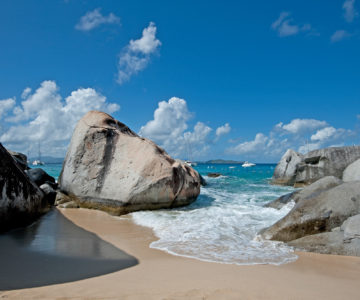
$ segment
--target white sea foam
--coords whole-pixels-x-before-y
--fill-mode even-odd
[[[209,186],[202,189],[201,194],[196,202],[187,207],[179,209],[137,212],[132,214],[133,220],[140,225],[152,228],[158,240],[151,243],[150,247],[162,250],[172,254],[207,261],[245,265],[258,264],[280,264],[294,261],[297,257],[291,248],[282,243],[264,240],[256,234],[263,228],[268,227],[287,214],[292,207],[291,203],[279,210],[263,207],[264,199],[274,199],[284,192],[279,192],[278,188],[266,184],[253,186],[244,184],[241,192],[215,187]],[[207,178],[215,183],[219,178]],[[229,182],[230,178],[222,178],[222,180]],[[236,178],[237,182],[241,182],[242,178]]]

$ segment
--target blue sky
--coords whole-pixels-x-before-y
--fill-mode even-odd
[[[63,156],[77,120],[89,109],[105,110],[143,136],[153,139],[174,156],[202,160],[219,157],[260,162],[276,162],[288,147],[301,152],[326,146],[359,144],[360,84],[360,0],[326,1],[99,1],[27,1],[5,0],[0,2],[0,141],[9,148],[31,154],[37,151],[37,143],[41,140],[42,152],[55,156]]]

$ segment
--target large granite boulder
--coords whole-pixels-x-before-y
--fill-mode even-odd
[[[334,147],[317,150],[312,151],[304,155],[303,161],[299,164],[298,164],[296,173],[295,186],[300,186],[310,184],[325,176],[334,176],[339,178],[343,178],[343,173],[345,168],[356,160],[360,158],[360,146],[350,146],[348,147]]]
[[[293,240],[309,235],[330,231],[334,228],[340,226],[347,218],[360,213],[360,182],[349,182],[341,184],[329,189],[319,190],[303,198],[299,199],[293,209],[283,218],[268,228],[261,232],[262,236],[266,239],[285,241],[285,242]]]
[[[355,181],[360,181],[360,159],[358,159],[346,167],[346,168],[343,173],[343,175],[342,177],[344,182]]]
[[[302,155],[298,153],[291,149],[288,149],[279,162],[276,167],[272,178],[272,183],[274,184],[285,185],[294,185],[295,181],[296,173],[296,168],[298,164],[302,161],[303,157]]]
[[[273,208],[280,209],[289,202],[293,201],[296,203],[305,199],[313,197],[321,193],[322,192],[334,187],[344,182],[337,177],[331,176],[327,176],[323,178],[304,188],[282,196],[269,203],[264,206]]]
[[[185,205],[195,201],[200,192],[200,176],[194,169],[187,165],[174,160],[161,148],[151,141],[140,137],[126,126],[105,113],[97,111],[89,111],[78,123],[74,131],[67,153],[59,180],[60,190],[83,207],[100,209],[116,215],[122,214],[137,210],[167,208]]]
[[[6,149],[0,144],[0,232],[20,226],[26,225],[33,221],[38,216],[45,211],[46,205],[42,191],[30,180],[19,165]]]
[[[335,228],[330,232],[321,233],[313,235],[306,236],[292,241],[287,244],[294,247],[300,250],[323,253],[324,254],[332,254],[345,255],[360,256],[360,214],[348,218],[340,227]]]

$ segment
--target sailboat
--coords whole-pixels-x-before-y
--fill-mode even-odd
[[[44,165],[44,162],[41,161],[41,154],[40,147],[40,143],[39,141],[38,148],[39,146],[38,153],[38,159],[33,161],[32,164],[33,166]]]

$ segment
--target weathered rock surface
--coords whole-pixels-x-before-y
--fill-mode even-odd
[[[300,187],[308,185],[326,176],[334,176],[341,179],[343,178],[343,173],[346,167],[355,161],[360,158],[360,146],[350,146],[348,147],[333,147],[312,151],[302,156],[291,150],[287,151],[278,164],[274,172],[272,183],[275,184],[292,185],[296,187]]]
[[[334,176],[342,179],[345,168],[356,160],[360,158],[360,146],[350,146],[348,147],[335,147],[323,149],[312,151],[308,153],[304,156],[303,162],[297,166],[296,177],[296,185],[310,184],[323,177],[328,176]]]
[[[296,168],[298,164],[302,161],[303,157],[302,155],[298,153],[291,149],[288,149],[279,162],[276,167],[272,178],[272,183],[274,184],[285,185],[293,185],[295,182],[296,172]]]
[[[331,232],[327,232],[303,237],[304,238],[297,239],[290,242],[288,244],[300,250],[304,250],[308,251],[317,252],[325,254],[332,254],[345,255],[360,256],[360,215],[356,215],[351,217],[344,222],[341,228],[337,228]]]
[[[54,188],[56,188],[55,180],[56,179],[49,175],[46,172],[40,168],[35,168],[27,170],[25,172],[33,182],[35,182],[39,187],[44,184],[46,183],[50,185]]]
[[[346,168],[343,173],[343,177],[342,177],[344,182],[355,181],[360,181],[360,159],[358,159],[346,167]]]
[[[331,176],[327,176],[323,178],[304,188],[282,196],[275,200],[265,205],[265,207],[270,207],[280,209],[285,205],[291,201],[298,203],[298,202],[311,197],[314,197],[322,192],[334,187],[344,182],[337,177]]]
[[[283,195],[276,199],[264,205],[264,207],[274,208],[276,209],[280,209],[289,203],[294,200],[295,196],[301,191],[296,191]]]
[[[283,241],[287,242],[293,240],[309,235],[330,231],[334,228],[340,226],[347,218],[360,213],[360,186],[359,182],[343,183],[332,188],[318,191],[313,193],[309,192],[309,196],[299,199],[297,203],[291,211],[283,218],[268,228],[261,232],[262,236],[267,239]]]
[[[78,123],[74,131],[59,180],[60,190],[66,193],[82,207],[101,209],[117,215],[143,209],[155,209],[181,206],[193,202],[197,197],[200,191],[200,178],[198,173],[190,167],[174,160],[162,149],[150,140],[140,137],[126,126],[105,113],[97,111],[90,111]]]
[[[31,181],[8,151],[0,144],[0,231],[4,231],[13,228],[26,225],[33,221],[39,215],[44,212],[46,205],[42,191]]]
[[[27,156],[24,154],[18,152],[12,151],[7,149],[7,150],[12,156],[16,161],[20,167],[24,170],[30,169],[29,168],[27,162]]]

